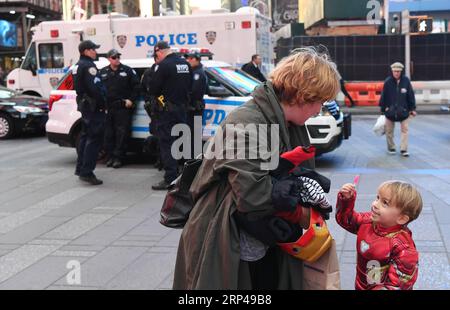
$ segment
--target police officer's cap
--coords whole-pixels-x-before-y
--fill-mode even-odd
[[[161,50],[169,49],[170,48],[169,44],[165,41],[158,41],[154,47],[154,52]]]
[[[122,55],[119,51],[115,49],[111,49],[111,51],[110,49],[106,55],[107,59],[108,58],[116,56],[120,56]]]
[[[404,69],[404,65],[403,64],[399,62],[396,62],[391,65],[391,69],[397,71],[402,71]]]
[[[92,49],[97,49],[101,47],[90,40],[85,40],[80,43],[78,47],[80,53],[84,52],[85,50]]]
[[[188,53],[184,55],[186,59],[187,58],[194,58],[198,60],[201,60],[201,57],[199,53],[197,52],[191,52],[193,53]]]

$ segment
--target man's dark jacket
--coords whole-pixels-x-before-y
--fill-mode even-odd
[[[253,62],[248,62],[250,63],[245,64],[242,68],[243,71],[254,77],[262,82],[265,82],[266,80],[266,79],[257,66],[255,66]]]
[[[410,80],[406,76],[402,75],[399,84],[392,75],[385,80],[384,85],[379,104],[381,108],[381,112],[385,114],[386,118],[392,121],[400,122],[408,118],[410,113],[416,109],[415,97],[413,89]]]

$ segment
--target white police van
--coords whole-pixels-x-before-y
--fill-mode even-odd
[[[50,93],[72,65],[76,63],[79,57],[78,46],[81,40],[91,40],[101,46],[97,51],[99,55],[104,55],[112,48],[119,50],[123,58],[130,59],[151,58],[156,41],[166,40],[172,48],[190,48],[207,47],[217,58],[239,67],[250,61],[251,55],[258,54],[262,56],[262,70],[266,75],[274,67],[273,36],[271,29],[272,21],[253,8],[242,8],[235,12],[227,12],[220,10],[194,12],[190,15],[143,17],[129,17],[125,15],[116,13],[94,15],[85,20],[57,21],[45,21],[30,29],[33,34],[32,41],[20,68],[16,68],[7,75],[7,87],[25,94],[48,98]]]
[[[208,60],[202,62],[209,81],[209,91],[205,98],[206,107],[203,116],[203,140],[207,139],[215,134],[215,130],[226,117],[230,111],[248,101],[251,97],[251,93],[260,82],[242,71],[226,63],[217,61]],[[76,93],[73,89],[73,79],[71,68],[60,81],[56,89],[50,93],[49,104],[49,119],[46,126],[48,140],[61,146],[76,147],[81,129],[81,115],[77,110]],[[321,114],[308,120],[306,124],[311,143],[318,148],[316,153],[320,154],[332,151],[340,145],[343,139],[348,139],[351,133],[351,115],[343,115],[336,103],[326,103]],[[150,136],[149,129],[150,118],[144,109],[143,97],[140,98],[133,116],[130,146],[138,146],[138,151],[142,150],[145,140]],[[124,60],[121,63],[132,67],[140,77],[145,70],[153,65],[153,59]],[[106,59],[102,58],[95,64],[100,68],[109,64]]]

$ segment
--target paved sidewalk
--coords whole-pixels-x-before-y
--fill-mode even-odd
[[[102,186],[92,187],[81,184],[73,174],[76,160],[75,151],[48,143],[45,137],[35,138],[22,138],[0,142],[0,289],[171,289],[177,246],[181,231],[166,228],[159,224],[159,212],[165,193],[151,191],[151,185],[162,178],[162,173],[145,164],[132,164],[119,169],[99,167],[96,173],[106,182]],[[375,196],[377,186],[383,181],[391,178],[406,180],[418,186],[426,203],[423,213],[411,226],[420,255],[420,270],[416,289],[450,289],[450,150],[449,120],[447,116],[423,115],[412,122],[410,129],[411,158],[403,158],[398,155],[390,156],[385,153],[385,140],[372,135],[371,129],[376,119],[375,115],[356,115],[353,120],[353,136],[334,152],[321,156],[317,161],[318,170],[332,179],[332,190],[329,196],[334,204],[338,189],[343,183],[351,182],[356,174],[361,175],[358,193],[357,210],[366,211]],[[352,289],[355,275],[356,247],[355,236],[339,228],[333,218],[328,223],[338,246],[343,289]],[[81,285],[71,285],[72,275],[77,262],[81,265]]]

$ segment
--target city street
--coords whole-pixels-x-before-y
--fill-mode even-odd
[[[119,169],[106,168],[103,164],[97,167],[96,174],[106,183],[96,187],[84,185],[73,175],[76,158],[75,149],[62,148],[48,142],[46,137],[23,137],[0,142],[0,289],[171,289],[178,241],[181,231],[166,228],[159,224],[159,211],[166,192],[151,191],[151,185],[161,179],[163,174],[146,163],[134,163]],[[352,136],[338,149],[317,159],[317,170],[333,180],[329,198],[334,206],[338,189],[345,183],[351,183],[356,175],[360,175],[356,210],[368,212],[370,203],[375,198],[378,185],[385,180],[398,179],[413,183],[418,187],[424,200],[424,208],[419,218],[410,225],[420,256],[419,277],[414,289],[450,289],[450,133],[449,129],[450,115],[420,115],[410,123],[410,158],[387,154],[385,138],[374,136],[372,129],[376,119],[375,115],[353,115]],[[342,289],[354,289],[356,255],[356,237],[341,229],[332,217],[328,223],[338,246]],[[81,278],[74,283],[71,271],[78,261],[81,265]],[[397,124],[395,141],[399,141],[399,128]]]

